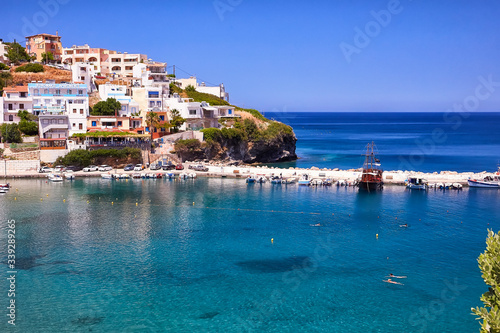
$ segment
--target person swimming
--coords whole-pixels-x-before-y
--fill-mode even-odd
[[[383,282],[394,284],[400,285],[404,285],[401,283],[393,281],[390,279],[386,280],[383,280]]]
[[[399,278],[397,279],[407,278],[407,276],[396,276],[391,273],[390,273],[388,277],[391,278]]]

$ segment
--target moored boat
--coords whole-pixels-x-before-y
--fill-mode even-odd
[[[472,179],[468,179],[468,183],[469,187],[480,188],[500,188],[500,167],[499,167],[497,172],[492,176],[487,176],[485,177],[481,180]]]
[[[426,179],[415,177],[410,177],[405,181],[406,187],[407,189],[416,190],[427,190],[428,188],[428,182]]]
[[[61,182],[63,181],[63,177],[61,175],[57,174],[52,174],[52,173],[48,175],[48,177],[49,181],[56,182]]]
[[[378,190],[383,188],[383,182],[382,175],[383,171],[381,167],[380,160],[376,158],[374,150],[375,146],[373,142],[371,144],[369,143],[366,147],[365,160],[364,162],[361,176],[358,180],[358,186],[360,190],[365,190],[369,192]]]
[[[254,176],[248,176],[246,179],[246,183],[255,183],[256,181],[256,177]]]
[[[310,185],[309,175],[307,174],[303,174],[301,177],[301,179],[299,179],[298,184],[299,185],[306,186]]]

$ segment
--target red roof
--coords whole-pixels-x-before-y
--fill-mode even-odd
[[[24,85],[22,86],[13,86],[4,88],[4,92],[28,92],[28,86],[24,86]]]

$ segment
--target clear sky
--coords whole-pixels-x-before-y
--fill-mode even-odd
[[[60,33],[64,47],[82,44],[132,53],[145,53],[150,58],[173,65],[210,83],[225,83],[232,103],[265,111],[446,111],[456,104],[466,104],[470,111],[500,111],[500,1],[496,0],[380,0],[328,0],[306,1],[282,0],[156,0],[143,1],[85,0],[8,1],[2,4],[2,21],[0,25],[0,38],[8,41],[34,33]],[[179,70],[175,73],[180,77],[188,75]]]

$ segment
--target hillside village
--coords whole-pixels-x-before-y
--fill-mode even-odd
[[[203,129],[232,127],[236,121],[250,119],[261,129],[266,129],[271,123],[255,110],[245,110],[231,105],[224,85],[210,86],[198,81],[196,77],[180,78],[167,72],[167,63],[154,61],[145,54],[135,54],[91,47],[87,44],[80,46],[63,47],[61,36],[42,33],[26,37],[25,51],[31,63],[12,61],[7,55],[11,43],[0,42],[0,68],[3,75],[0,79],[0,90],[3,77],[3,93],[0,99],[0,124],[20,124],[26,120],[18,114],[24,110],[28,112],[30,121],[38,122],[38,136],[32,140],[38,144],[40,161],[50,163],[76,149],[87,149],[132,147],[140,148],[148,154],[168,154],[173,151],[175,142],[181,139],[197,139],[204,142]],[[292,131],[293,140],[290,157],[295,157],[295,138]],[[37,65],[38,70],[24,69],[29,65]],[[284,159],[278,153],[277,159]]]

